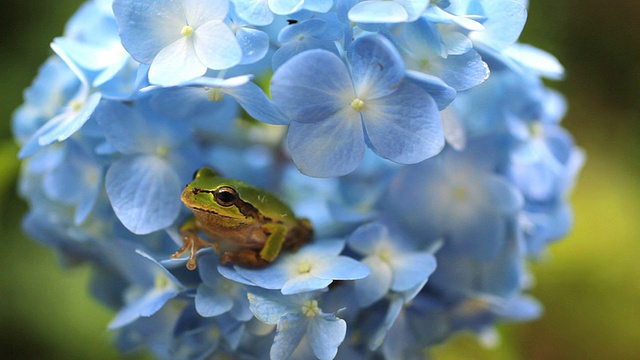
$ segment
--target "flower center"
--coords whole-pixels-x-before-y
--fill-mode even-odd
[[[298,270],[300,274],[302,274],[310,272],[311,266],[312,265],[308,262],[301,262],[299,265]]]
[[[361,112],[363,109],[365,105],[364,101],[358,98],[355,98],[350,104],[353,109],[358,112]]]
[[[208,100],[212,101],[213,102],[218,102],[222,101],[224,93],[218,88],[207,88],[207,94]]]
[[[468,198],[468,193],[466,189],[464,187],[460,186],[456,186],[453,190],[453,198],[458,201],[463,201]]]
[[[302,309],[302,313],[308,317],[313,317],[319,315],[321,312],[320,307],[319,309],[317,300],[309,300],[303,304]]]
[[[157,289],[163,289],[167,288],[170,284],[170,282],[167,277],[166,277],[162,275],[159,275],[155,277],[154,282],[154,287]]]
[[[80,111],[83,105],[82,102],[81,102],[77,100],[71,100],[69,103],[69,108],[70,106],[71,110],[75,112]]]
[[[533,138],[538,138],[543,137],[544,133],[544,129],[542,124],[538,122],[536,122],[528,124],[528,126],[530,133]]]
[[[165,146],[159,146],[156,150],[156,154],[160,157],[164,157],[169,154],[169,149]]]
[[[391,251],[388,250],[390,249],[382,248],[384,249],[380,249],[377,254],[380,259],[385,262],[389,262],[392,256]]]
[[[186,25],[182,28],[181,33],[182,35],[186,37],[189,37],[193,35],[194,31],[195,30],[191,27],[192,26]]]

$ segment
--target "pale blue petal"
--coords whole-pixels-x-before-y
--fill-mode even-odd
[[[420,17],[424,12],[431,2],[428,0],[399,0],[398,2],[404,7],[408,14],[408,21],[414,21]]]
[[[365,278],[371,273],[368,267],[356,260],[346,256],[337,256],[339,257],[324,258],[316,260],[311,268],[310,273],[315,277],[323,279],[344,280],[353,280]]]
[[[236,39],[241,49],[243,56],[240,64],[252,64],[264,58],[268,51],[270,39],[267,33],[255,29],[247,28],[240,28],[236,33]]]
[[[274,101],[278,107],[291,121],[309,123],[322,121],[337,114],[350,104],[354,97],[353,87],[345,65],[339,57],[327,50],[311,50],[296,55],[276,70],[271,80],[271,93]]]
[[[165,228],[173,223],[177,217],[181,206],[179,199],[182,187],[179,177],[171,167],[162,159],[155,156],[138,156],[120,159],[114,162],[106,173],[106,190],[116,215],[126,228],[136,234],[145,234]]]
[[[346,322],[344,320],[337,318],[333,315],[326,314],[326,315],[317,316],[310,320],[308,328],[308,336],[310,345],[318,359],[323,360],[331,360],[337,355],[338,348],[345,338],[347,326]]]
[[[141,63],[150,64],[156,55],[164,48],[182,37],[181,30],[186,23],[181,1],[162,0],[150,2],[135,0],[113,0],[113,10],[120,29],[120,36],[124,47],[132,56],[136,60]]]
[[[293,310],[288,304],[284,304],[276,299],[271,299],[258,293],[250,292],[247,294],[250,304],[250,309],[257,319],[267,324],[273,325],[278,323],[281,317],[282,317]]]
[[[484,178],[485,183],[484,186],[489,197],[488,201],[504,215],[513,215],[524,206],[524,199],[520,191],[504,178],[497,176],[492,176]]]
[[[147,317],[152,315],[162,308],[166,302],[177,295],[178,291],[174,289],[168,289],[164,290],[153,290],[144,294],[143,296],[123,307],[109,325],[109,329],[116,329],[122,327],[131,323],[141,316]]]
[[[309,11],[321,13],[325,13],[331,10],[334,1],[332,0],[305,0],[303,4],[304,9]]]
[[[336,114],[322,121],[307,123],[292,122],[287,135],[288,147],[291,153],[293,160],[300,171],[306,175],[316,177],[329,177],[345,175],[355,170],[364,156],[365,146],[363,129],[359,114],[349,109],[344,112]]]
[[[216,70],[232,68],[242,60],[242,51],[235,35],[225,23],[217,21],[210,21],[197,29],[193,36],[193,45],[198,58],[205,67]]]
[[[292,314],[287,314],[280,319],[277,326],[277,332],[272,346],[270,352],[270,358],[273,360],[288,359],[294,351],[306,333],[309,320],[304,315],[297,313]]]
[[[503,50],[513,43],[518,39],[526,21],[527,15],[527,10],[523,4],[517,1],[509,0],[496,0],[492,1],[482,1],[483,14],[487,19],[483,24],[484,30],[471,33],[470,38],[474,41],[481,42],[499,51]]]
[[[545,77],[556,80],[562,79],[564,72],[564,68],[554,56],[542,50],[526,44],[514,44],[502,52],[529,69],[533,70]]]
[[[361,226],[352,233],[348,240],[348,244],[350,248],[362,255],[368,255],[373,254],[376,249],[376,245],[380,243],[382,239],[389,237],[388,230],[384,225],[378,222],[375,222],[367,224]]]
[[[404,62],[392,43],[387,39],[379,35],[372,35],[359,38],[353,43],[349,53],[349,58],[352,69],[353,82],[355,87],[356,95],[362,100],[376,99],[390,94],[396,91],[404,76],[405,71]]]
[[[291,278],[292,274],[290,274],[285,266],[277,266],[282,262],[279,262],[267,267],[259,269],[247,268],[235,265],[234,268],[238,274],[258,286],[267,289],[279,289]]]
[[[439,77],[446,83],[455,89],[459,91],[468,89],[480,84],[488,78],[489,74],[489,69],[487,65],[474,49],[462,55],[452,55],[433,63],[430,72]]]
[[[72,60],[80,67],[90,71],[95,71],[103,69],[110,65],[113,61],[113,57],[107,50],[112,50],[102,45],[95,45],[81,42],[75,39],[60,37],[55,38],[53,43]]]
[[[255,284],[241,276],[231,267],[229,266],[218,265],[217,269],[220,274],[227,279],[234,281],[238,283],[246,285],[255,286]]]
[[[416,163],[438,154],[444,147],[444,135],[437,105],[431,96],[415,85],[404,82],[394,93],[386,97],[366,102],[363,115],[366,131],[371,147],[378,155],[398,163],[407,164]]]
[[[274,18],[273,12],[269,9],[268,2],[263,0],[236,0],[234,3],[234,8],[237,15],[243,20],[250,24],[258,26],[262,26],[271,24]]]
[[[377,256],[371,256],[362,260],[362,263],[371,269],[371,274],[364,279],[356,280],[354,284],[358,298],[358,302],[362,307],[366,307],[381,299],[387,294],[391,286],[393,275],[392,270],[388,263],[383,261]]]
[[[227,293],[220,293],[218,289],[210,287],[204,284],[200,284],[197,289],[195,300],[195,306],[197,311],[201,316],[208,317],[218,316],[229,311],[233,306],[233,300]]]
[[[423,253],[413,253],[397,255],[391,259],[391,264],[393,272],[393,281],[391,287],[392,290],[398,292],[405,291],[425,281],[436,269],[436,260],[432,253],[421,252]]]
[[[86,122],[91,116],[101,100],[102,95],[99,93],[93,93],[85,99],[81,110],[77,112],[70,110],[52,119],[48,122],[37,132],[39,145],[44,146],[48,145],[56,141],[63,141],[78,131]]]
[[[514,298],[507,301],[507,303],[500,307],[498,311],[499,315],[511,321],[530,321],[539,317],[543,311],[542,306],[539,301],[532,297],[527,295],[519,295]]]
[[[343,250],[346,242],[342,239],[323,239],[325,240],[316,241],[306,245],[299,250],[292,256],[297,258],[301,258],[307,255],[313,257],[331,257],[339,255]]]
[[[145,108],[132,107],[117,101],[104,101],[96,112],[96,119],[108,142],[121,152],[125,154],[148,153],[155,153],[160,148],[174,148],[182,144],[190,135],[189,129],[184,126],[179,122],[158,115],[150,112],[145,112]]]
[[[332,283],[333,279],[318,278],[309,273],[298,275],[290,279],[283,285],[281,290],[282,294],[286,295],[290,295],[305,292],[323,289]],[[316,265],[314,264],[312,268]]]
[[[364,23],[397,23],[409,21],[409,15],[404,7],[397,2],[393,1],[385,1],[367,0],[358,3],[348,11],[348,19],[353,22]]]
[[[247,75],[243,75],[227,78],[201,77],[191,80],[181,84],[181,86],[195,86],[204,87],[227,88],[232,88],[240,86],[250,82],[254,75],[249,74]]]
[[[189,38],[181,38],[161,50],[154,59],[150,67],[148,77],[150,83],[165,86],[175,85],[201,76],[205,74],[207,68],[198,57],[194,48],[193,40]]]
[[[305,0],[268,0],[269,7],[273,13],[280,15],[286,15],[291,14],[300,10],[301,10]]]
[[[288,124],[288,120],[282,112],[276,107],[274,103],[270,101],[262,89],[251,81],[246,84],[224,90],[224,92],[234,97],[234,98],[246,112],[256,120],[270,124],[279,125],[283,125]]]
[[[388,309],[382,324],[372,336],[368,342],[368,348],[373,351],[377,349],[383,342],[388,331],[393,325],[400,314],[403,308],[404,304],[402,297],[398,296],[394,296],[391,300],[389,304],[389,309]]]
[[[417,71],[413,70],[406,70],[406,77],[411,80],[432,96],[437,105],[439,110],[445,109],[456,97],[457,93],[455,89],[448,85],[441,79],[438,77]]]
[[[188,23],[195,28],[199,28],[203,26],[208,22],[213,20],[214,21],[222,22],[227,15],[229,8],[229,0],[210,0],[206,1],[196,0],[181,0],[183,4],[185,17]]]

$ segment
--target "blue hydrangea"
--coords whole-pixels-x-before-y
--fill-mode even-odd
[[[197,0],[88,0],[69,21],[62,36],[52,39],[53,55],[43,65],[13,117],[13,132],[24,160],[18,190],[30,207],[22,223],[27,234],[58,253],[65,267],[88,263],[93,273],[89,286],[92,296],[115,312],[110,325],[116,347],[125,352],[143,348],[161,359],[242,358],[394,359],[423,357],[425,350],[460,331],[471,331],[486,342],[496,338],[495,325],[501,321],[528,321],[540,315],[543,306],[527,294],[533,283],[526,262],[544,253],[550,243],[566,235],[573,221],[568,197],[586,156],[561,124],[567,106],[563,96],[546,86],[542,79],[562,79],[564,69],[552,55],[517,40],[527,19],[526,1],[503,0],[383,1],[335,0],[219,0],[202,2]],[[219,262],[223,257],[210,247],[196,252],[196,270],[188,270],[186,257],[171,258],[180,247],[193,213],[179,201],[185,185],[199,168],[210,167],[225,177],[245,181],[273,194],[313,226],[313,238],[295,249],[284,249],[272,262],[257,268]],[[261,199],[244,201],[246,220],[261,225],[266,215]],[[246,251],[250,244],[241,240],[232,250]],[[224,224],[217,213],[208,224]],[[226,227],[227,234],[238,235],[240,230]]]

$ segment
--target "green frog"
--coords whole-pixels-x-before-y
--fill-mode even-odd
[[[282,251],[286,249],[294,251],[311,240],[313,233],[312,225],[308,219],[296,217],[290,207],[281,201],[273,194],[238,180],[222,177],[209,168],[202,168],[195,173],[193,181],[187,185],[181,196],[183,202],[195,215],[180,226],[180,232],[184,245],[170,257],[175,258],[190,250],[187,268],[193,271],[196,267],[196,252],[203,247],[211,246],[216,253],[221,253],[220,263],[224,264],[230,262],[247,267],[264,267],[274,261]],[[207,236],[208,240],[203,239],[197,234],[201,232]]]

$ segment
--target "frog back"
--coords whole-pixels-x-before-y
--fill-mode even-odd
[[[291,208],[272,193],[239,180],[231,179],[225,179],[221,181],[232,187],[237,191],[240,198],[246,203],[250,204],[259,211],[264,218],[271,219],[271,221],[282,222],[286,224],[295,224],[297,221],[295,214]]]

